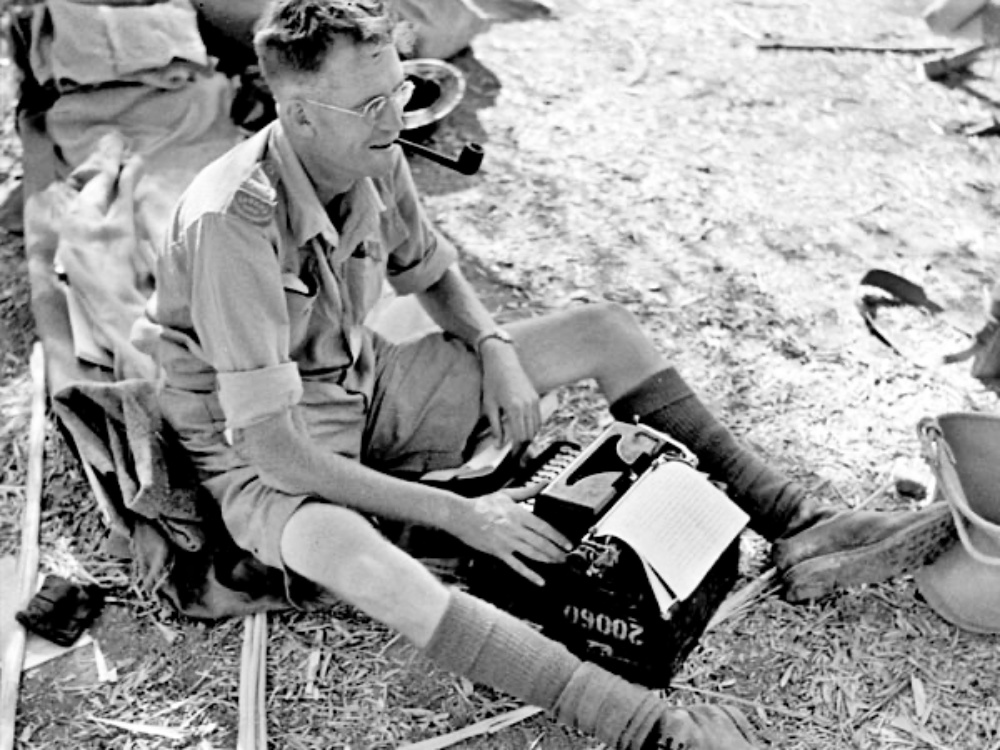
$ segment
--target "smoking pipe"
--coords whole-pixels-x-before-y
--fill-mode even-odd
[[[457,158],[451,158],[427,147],[402,139],[397,139],[396,143],[405,149],[424,157],[436,163],[465,175],[470,176],[478,172],[484,157],[483,147],[476,143],[466,144]]]

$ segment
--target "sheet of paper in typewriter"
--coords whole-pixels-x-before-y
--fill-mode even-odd
[[[641,477],[597,524],[594,530],[596,534],[614,536],[629,545],[661,579],[676,597],[683,600],[692,594],[722,554],[748,523],[749,517],[722,492],[708,481],[702,473],[681,462],[669,462]]]

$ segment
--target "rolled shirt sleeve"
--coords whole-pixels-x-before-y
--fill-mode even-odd
[[[290,324],[279,262],[265,230],[224,214],[205,214],[187,228],[188,247],[198,248],[192,259],[191,317],[193,326],[204,355],[217,374],[220,401],[229,429],[244,428],[297,404],[302,396],[302,385],[297,365],[289,357]]]
[[[301,399],[303,390],[297,365],[292,361],[270,367],[242,372],[218,373],[220,403],[226,418],[228,429],[241,429],[263,420],[298,403]]]
[[[390,249],[387,266],[388,281],[398,294],[409,294],[423,291],[438,281],[444,273],[458,258],[457,250],[430,222],[420,202],[406,159],[399,155],[394,171],[392,183],[393,219],[398,225],[391,234],[395,241]]]

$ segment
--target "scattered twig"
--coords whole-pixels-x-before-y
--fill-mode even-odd
[[[853,509],[857,510],[866,507],[875,500],[892,489],[895,485],[895,479],[891,477],[884,482],[874,491],[858,503]]]
[[[889,703],[903,692],[909,685],[909,681],[900,681],[897,685],[879,700],[853,720],[852,726],[856,729],[862,726],[867,722],[869,718],[881,712]]]
[[[760,576],[726,598],[719,607],[705,628],[706,632],[710,631],[730,618],[743,611],[753,603],[765,597],[778,588],[775,581],[776,573],[775,569],[769,569]]]
[[[317,647],[310,652],[306,663],[306,680],[304,692],[305,698],[309,700],[319,700],[321,696],[320,692],[316,685],[316,682],[321,662],[322,654],[321,649]]]
[[[13,603],[16,610],[22,609],[34,594],[39,557],[39,536],[45,432],[46,385],[44,352],[40,343],[35,343],[30,358],[30,368],[32,384],[31,418],[29,429],[29,446],[25,503],[21,526],[21,539],[19,556],[17,600]],[[14,745],[18,695],[27,635],[24,627],[15,621],[11,625],[11,635],[3,655],[0,679],[0,750],[10,750]]]
[[[172,727],[122,721],[111,719],[96,717],[91,715],[89,717],[92,721],[108,725],[131,732],[156,736],[172,740],[182,740],[186,738],[187,734],[184,730]]]
[[[109,666],[101,648],[97,640],[93,640],[93,650],[96,668],[98,673],[98,680],[100,683],[111,682],[116,682],[118,678],[117,669]]]
[[[476,723],[464,728],[439,737],[403,746],[397,750],[440,750],[470,738],[478,736],[492,734],[512,725],[520,722],[542,712],[541,708],[530,706],[525,706]]]
[[[954,50],[952,46],[928,46],[888,45],[873,43],[843,43],[816,41],[781,39],[765,39],[757,43],[757,48],[761,50],[788,50],[811,51],[840,52],[855,52],[901,54],[913,54],[917,55],[937,53]]]
[[[631,87],[639,83],[645,76],[648,70],[649,63],[647,54],[642,44],[630,37],[628,40],[628,45],[632,64],[625,77],[625,83],[626,87]]]

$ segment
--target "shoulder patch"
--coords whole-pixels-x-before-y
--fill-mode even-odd
[[[234,194],[230,205],[231,213],[253,224],[264,226],[270,223],[274,216],[277,197],[277,192],[274,186],[274,178],[263,165],[258,164],[251,174],[242,182]]]
[[[275,212],[275,204],[241,188],[234,196],[231,205],[233,214],[256,225],[265,226],[271,222]]]

